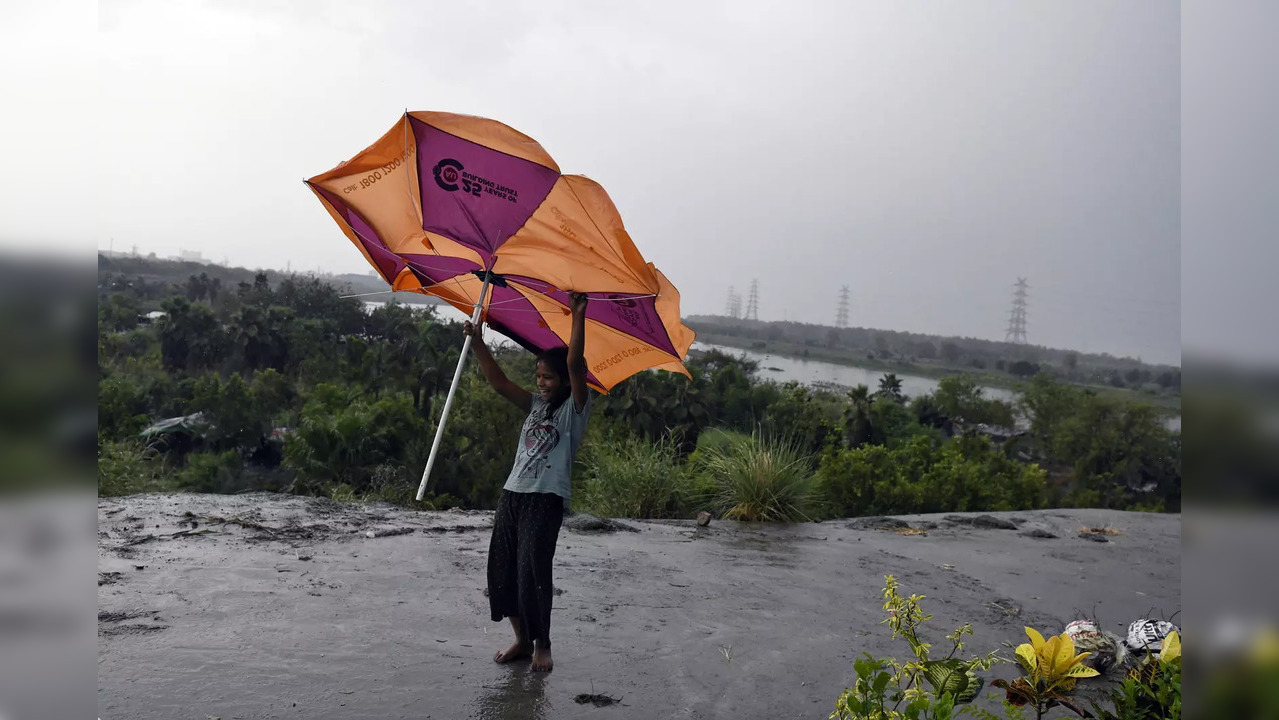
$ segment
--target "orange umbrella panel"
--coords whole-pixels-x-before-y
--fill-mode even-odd
[[[586,354],[591,384],[604,391],[639,370],[657,367],[680,370],[694,334],[679,319],[678,292],[637,250],[604,188],[585,177],[561,174],[557,165],[536,141],[494,120],[445,113],[413,112],[353,159],[306,181],[345,234],[393,289],[417,291],[439,296],[460,309],[476,304],[485,277],[492,283],[481,314],[493,327],[533,352],[566,345],[569,331],[568,291],[588,294]]]

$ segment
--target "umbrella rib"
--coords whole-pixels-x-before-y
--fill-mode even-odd
[[[461,210],[467,221],[470,225],[471,229],[475,236],[486,242],[488,240],[484,235],[479,226],[473,214],[466,204],[457,201],[456,204]],[[485,249],[491,256],[493,251]]]
[[[527,301],[527,298],[521,296],[521,297],[514,298],[506,300],[496,301],[489,300],[488,306],[491,307],[503,305],[516,302]]]
[[[403,117],[404,132],[403,136],[402,157],[406,158],[404,159],[405,170],[406,192],[410,200],[410,205],[412,206],[417,204],[413,193],[412,182],[409,176],[408,147],[409,119],[409,115],[406,107]],[[413,166],[416,167],[416,152]],[[419,208],[419,216],[422,214]]]
[[[458,286],[460,292],[467,300],[472,305],[476,304],[474,300],[470,295],[465,285],[456,277],[452,277],[443,281],[433,282],[430,287],[434,287],[449,282]]]
[[[425,287],[434,287],[442,284],[446,282],[452,282],[458,285],[460,291],[473,306],[475,300],[471,297],[464,284],[455,277],[440,281],[432,281],[431,285]],[[365,236],[356,228],[348,222],[347,225],[351,230],[365,242],[374,242]],[[448,268],[429,266],[421,263],[417,263],[423,267],[428,269],[448,271]],[[445,257],[436,250],[432,249],[437,257]],[[399,257],[398,253],[386,248],[387,251]]]
[[[592,301],[607,302],[619,302],[624,300],[637,299],[656,297],[656,294],[641,295],[612,298],[591,298]],[[527,301],[526,297],[519,297],[506,300],[496,301],[489,300],[488,307],[498,306],[516,302]],[[544,298],[558,304],[563,305],[560,301],[543,293],[538,293]],[[541,312],[535,310],[526,312]]]
[[[534,309],[527,309],[505,308],[501,310],[501,314],[514,313],[530,313],[541,314],[541,311]],[[489,304],[489,309],[491,310],[494,304]]]
[[[658,294],[645,294],[641,295],[624,296],[603,298],[591,298],[592,301],[605,302],[620,302],[630,300],[651,298],[655,298],[659,296]]]
[[[648,294],[626,295],[606,298],[602,297],[592,297],[591,301],[608,302],[620,302],[626,300],[631,300],[660,297],[660,293],[652,293]],[[544,290],[539,290],[531,286],[530,281],[542,284],[547,288],[559,290],[551,284],[534,278],[522,277],[517,277],[510,280],[542,294],[546,294]]]

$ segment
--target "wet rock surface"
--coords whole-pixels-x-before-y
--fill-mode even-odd
[[[866,517],[853,519],[846,524],[849,529],[862,530],[892,530],[911,527],[909,522],[892,517],[877,516],[873,517]]]
[[[620,531],[631,532],[638,532],[637,528],[622,522],[585,513],[572,513],[566,515],[563,521],[563,528],[580,533],[611,533]]]
[[[977,528],[996,529],[1014,530],[1018,527],[1016,523],[1009,519],[998,518],[987,514],[972,516],[964,516],[951,514],[945,516],[944,520],[950,523],[961,525],[965,525]]]
[[[99,715],[104,718],[478,718],[825,717],[853,676],[852,662],[864,652],[904,657],[909,651],[880,625],[883,575],[896,574],[904,592],[925,594],[933,643],[965,621],[975,625],[968,648],[980,653],[1023,641],[1023,625],[1058,633],[1084,609],[1115,633],[1152,609],[1168,616],[1180,609],[1180,516],[1081,509],[982,515],[1055,534],[1053,542],[983,527],[935,516],[898,516],[887,532],[872,532],[884,518],[796,525],[755,525],[716,520],[712,528],[698,528],[694,521],[615,521],[582,514],[566,517],[555,559],[554,673],[531,674],[526,663],[498,667],[490,658],[509,643],[509,626],[489,621],[485,571],[491,512],[425,512],[269,494],[237,495],[149,495],[98,501]],[[1122,529],[1102,545],[1076,536],[1080,527]],[[1011,675],[1002,665],[990,678]],[[595,701],[623,699],[600,708]]]

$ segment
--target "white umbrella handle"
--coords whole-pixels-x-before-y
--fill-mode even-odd
[[[416,496],[416,500],[422,501],[427,487],[428,481],[443,435],[445,426],[471,344],[473,336],[467,335],[464,341],[457,366],[450,389],[447,395],[428,460]],[[485,298],[492,276],[492,272],[486,272],[483,284],[471,318],[472,326],[479,327],[481,312]]]

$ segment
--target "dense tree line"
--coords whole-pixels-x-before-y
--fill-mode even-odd
[[[146,282],[114,272],[98,291],[99,480],[104,493],[167,488],[226,492],[255,488],[334,496],[379,498],[409,504],[433,437],[437,415],[461,347],[460,324],[442,320],[432,309],[391,304],[371,309],[317,278],[257,276],[233,283],[197,274],[180,281]],[[966,376],[947,377],[933,394],[908,399],[891,372],[874,389],[863,386],[843,394],[760,380],[753,362],[712,351],[689,361],[692,378],[661,372],[639,373],[599,399],[579,473],[588,501],[609,507],[607,493],[668,493],[631,503],[645,512],[686,513],[698,506],[747,507],[722,496],[730,480],[710,478],[698,459],[719,453],[709,467],[724,476],[734,459],[708,445],[725,437],[780,438],[793,455],[788,472],[813,479],[806,516],[1035,507],[1058,503],[1176,510],[1180,501],[1180,434],[1167,431],[1151,408],[1114,402],[1036,374],[1017,405],[985,398]],[[470,369],[463,377],[434,475],[430,504],[492,508],[509,469],[521,417]],[[495,355],[512,378],[532,378],[532,357],[520,350],[500,349]],[[144,429],[162,419],[196,416],[189,430],[140,436]],[[989,432],[1021,425],[1025,431]]]

